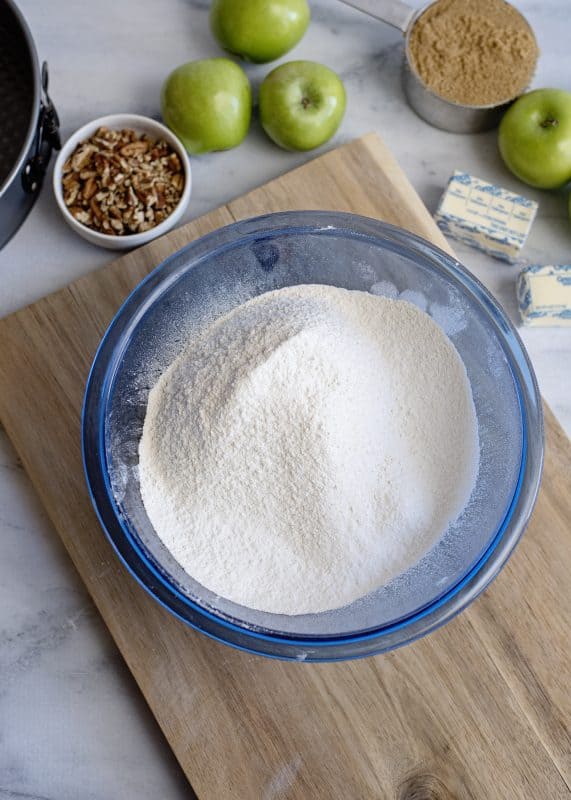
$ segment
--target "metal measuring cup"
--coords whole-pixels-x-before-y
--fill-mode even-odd
[[[409,104],[418,115],[433,126],[448,131],[458,133],[473,133],[485,131],[497,126],[501,117],[509,104],[514,98],[498,105],[465,105],[447,100],[434,93],[421,79],[414,67],[410,53],[410,38],[413,27],[426,10],[438,0],[433,0],[417,10],[409,6],[401,0],[340,0],[345,4],[361,11],[400,30],[404,34],[405,44],[403,71],[403,88]],[[527,25],[531,29],[525,18],[521,15]]]

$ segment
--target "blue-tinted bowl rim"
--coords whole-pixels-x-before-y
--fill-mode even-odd
[[[166,258],[131,291],[111,321],[97,349],[87,380],[81,419],[83,465],[90,496],[102,528],[124,565],[150,595],[181,620],[217,640],[246,651],[280,658],[289,657],[244,646],[215,634],[189,619],[172,605],[173,600],[225,630],[262,643],[286,645],[295,648],[330,648],[378,640],[379,646],[365,653],[347,654],[330,659],[325,655],[306,660],[339,660],[384,651],[381,640],[391,633],[406,629],[439,611],[440,615],[419,632],[392,645],[388,650],[417,639],[448,621],[476,598],[497,575],[507,561],[525,528],[536,500],[543,463],[543,421],[539,391],[528,356],[515,329],[499,305],[481,283],[453,257],[430,242],[399,227],[371,218],[344,212],[302,211],[276,213],[238,221],[200,237]],[[88,452],[90,445],[87,419],[97,367],[106,346],[129,306],[133,308],[124,325],[136,314],[146,299],[145,288],[175,260],[213,241],[213,249],[220,250],[233,245],[238,239],[267,237],[276,234],[337,234],[344,231],[352,237],[375,238],[375,233],[362,231],[366,226],[376,228],[376,234],[396,241],[413,255],[415,247],[421,249],[425,258],[432,256],[478,301],[493,323],[509,363],[519,404],[522,428],[522,448],[520,469],[513,496],[503,521],[486,549],[459,581],[432,601],[403,618],[379,627],[337,636],[297,636],[240,625],[198,604],[181,592],[157,569],[123,522],[117,510],[108,476],[104,437],[107,390],[114,377],[115,350],[123,340],[123,330],[106,364],[97,399],[97,467],[105,488],[105,501],[111,514],[112,530],[104,518],[92,485],[91,465]],[[534,441],[537,465],[528,494],[528,500],[515,534],[510,537],[509,546],[498,551],[520,500],[528,460],[529,432],[524,395],[537,410]],[[526,394],[514,370],[514,361],[532,391]],[[196,265],[182,266],[169,276],[173,282]],[[465,593],[460,603],[457,596],[465,589]],[[481,572],[487,563],[489,567],[483,577]],[[137,557],[132,562],[127,554]],[[221,245],[220,237],[228,239]],[[496,560],[489,563],[495,552]]]

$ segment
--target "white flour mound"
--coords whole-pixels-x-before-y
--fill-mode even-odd
[[[267,293],[241,306],[211,325],[164,373],[150,394],[140,449],[140,487],[145,507],[157,534],[188,574],[213,592],[242,605],[269,612],[289,614],[313,613],[343,606],[382,585],[417,562],[465,507],[475,482],[479,455],[476,414],[464,365],[450,341],[429,316],[408,302],[325,286],[304,285]]]

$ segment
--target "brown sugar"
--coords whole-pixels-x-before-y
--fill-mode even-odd
[[[504,0],[439,0],[425,11],[414,25],[410,34],[409,53],[412,64],[427,87],[445,99],[467,105],[495,105],[515,98],[525,90],[533,75],[539,52],[533,32],[521,14]]]

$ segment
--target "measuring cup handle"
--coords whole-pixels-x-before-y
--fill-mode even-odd
[[[340,1],[396,28],[405,33],[416,10],[400,0],[340,0]]]

